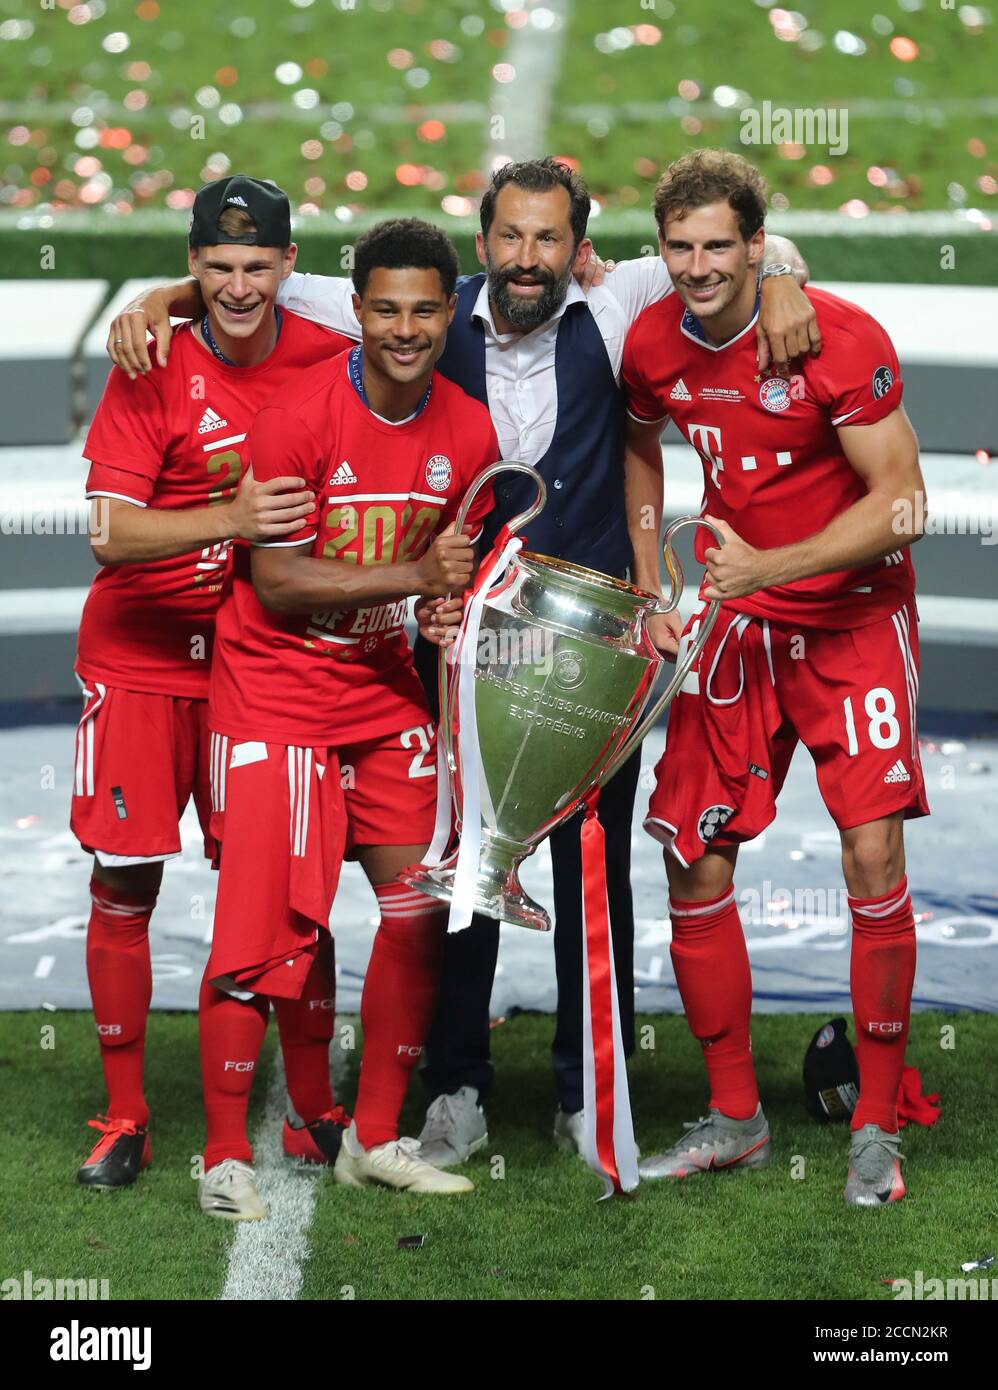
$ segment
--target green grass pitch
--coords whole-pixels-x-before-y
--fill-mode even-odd
[[[549,1065],[552,1018],[521,1014],[493,1031],[498,1083],[489,1111],[490,1143],[466,1168],[477,1190],[466,1198],[411,1197],[386,1191],[341,1189],[323,1173],[303,1271],[303,1299],[855,1299],[890,1301],[884,1280],[960,1276],[960,1263],[995,1249],[993,1066],[998,1020],[987,1015],[918,1013],[914,1016],[908,1060],[921,1069],[926,1090],[942,1092],[943,1117],[934,1128],[908,1127],[902,1138],[909,1197],[885,1210],[845,1210],[841,1201],[848,1138],[844,1127],[816,1125],[804,1111],[800,1077],[802,1054],[820,1019],[810,1015],[759,1015],[753,1025],[753,1045],[774,1144],[773,1165],[763,1173],[710,1175],[663,1186],[644,1183],[636,1197],[597,1203],[600,1186],[580,1160],[556,1152],[550,1138],[554,1104]],[[192,1015],[152,1015],[147,1068],[155,1162],[133,1188],[113,1195],[84,1192],[73,1176],[93,1134],[84,1125],[102,1101],[103,1091],[91,1020],[82,1013],[0,1015],[0,1069],[7,1103],[0,1152],[1,1279],[29,1270],[38,1278],[107,1278],[112,1298],[214,1299],[224,1285],[235,1229],[199,1213],[191,1169],[202,1139],[196,1023]],[[675,1140],[705,1105],[699,1051],[680,1016],[641,1016],[655,1047],[639,1049],[630,1067],[637,1140],[646,1154]],[[272,1027],[254,1098],[251,1134],[258,1125],[276,1032]],[[411,1087],[403,1127],[418,1133],[424,1096],[417,1080]],[[425,1235],[419,1250],[399,1250],[400,1236]],[[357,1069],[352,1064],[342,1099],[350,1105]]]
[[[294,201],[325,210],[440,212],[444,198],[476,198],[489,160],[493,68],[507,62],[527,8],[500,0],[368,0],[177,0],[106,4],[90,21],[79,22],[84,6],[26,6],[19,0],[0,0],[0,76],[6,119],[0,123],[0,205],[133,208],[183,206],[183,191],[238,168],[281,183]],[[766,0],[572,0],[544,143],[552,152],[574,157],[605,209],[647,208],[657,172],[683,150],[707,143],[739,149],[761,165],[782,208],[838,208],[853,198],[882,209],[995,208],[998,197],[998,145],[994,137],[995,25],[987,8],[930,1],[796,0],[794,9]],[[741,144],[741,111],[767,102],[787,110],[848,110],[848,149],[832,154],[818,142],[803,150]],[[533,95],[514,80],[505,93],[520,105]]]

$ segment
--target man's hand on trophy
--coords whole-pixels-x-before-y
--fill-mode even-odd
[[[445,597],[454,592],[462,593],[471,581],[475,560],[475,554],[471,538],[463,533],[455,535],[453,522],[437,537],[418,563],[417,568],[419,576],[418,591],[427,598]]]
[[[702,592],[708,600],[728,600],[748,595],[768,586],[774,579],[767,573],[767,551],[756,549],[740,538],[726,521],[707,515],[703,519],[712,523],[725,539],[723,547],[710,547],[705,550],[706,572],[706,584]]]
[[[438,646],[450,646],[456,638],[463,611],[463,598],[429,598],[422,596],[416,602],[415,613],[420,635],[426,640]]]
[[[677,657],[679,641],[682,631],[682,622],[677,611],[666,614],[655,614],[647,621],[646,630],[653,644],[666,659],[674,661]]]

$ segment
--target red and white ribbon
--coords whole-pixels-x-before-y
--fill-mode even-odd
[[[453,827],[452,788],[450,772],[442,739],[438,728],[436,747],[436,801],[435,822],[433,836],[421,862],[424,867],[436,868],[442,863],[452,836]],[[450,648],[445,648],[441,654],[442,659],[447,659]]]
[[[475,700],[475,670],[482,613],[491,588],[497,577],[504,573],[511,559],[522,548],[523,538],[511,535],[504,526],[497,537],[491,554],[480,567],[454,648],[453,660],[457,668],[458,748],[462,795],[460,844],[455,871],[448,925],[449,934],[469,927],[474,912],[475,892],[481,849],[481,768]]]
[[[633,1191],[638,1186],[637,1151],[634,1139],[616,985],[616,979],[607,894],[604,831],[596,813],[599,794],[597,787],[585,800],[585,816],[581,833],[584,942],[583,963],[583,1152],[590,1169],[605,1181],[604,1197]]]

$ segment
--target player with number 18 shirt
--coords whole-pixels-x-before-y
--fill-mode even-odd
[[[851,979],[860,1079],[844,1198],[849,1205],[876,1206],[902,1197],[897,1110],[915,966],[914,916],[905,871],[903,820],[928,813],[915,725],[919,646],[910,547],[922,486],[916,439],[902,408],[898,358],[885,331],[858,306],[808,288],[822,342],[820,355],[803,355],[780,371],[758,370],[755,337],[760,275],[790,268],[761,266],[767,189],[759,173],[740,156],[703,149],[675,161],[655,189],[660,245],[677,293],[639,316],[624,347],[623,376],[631,418],[627,462],[636,583],[656,590],[660,583],[653,533],[643,532],[642,500],[661,510],[662,466],[659,432],[669,416],[699,454],[704,474],[704,510],[722,544],[698,527],[697,556],[708,567],[700,599],[720,602],[715,623],[674,703],[645,828],[666,847],[674,969],[689,1024],[702,1046],[710,1088],[709,1114],[672,1148],[640,1163],[645,1178],[674,1178],[721,1167],[763,1168],[769,1161],[769,1132],[759,1099],[750,1046],[751,973],[732,882],[739,847],[769,825],[796,746],[802,741],[812,755],[822,798],[839,831],[853,926]],[[678,639],[675,627],[659,618],[658,638],[667,650]],[[691,619],[678,645],[695,641],[705,608]]]

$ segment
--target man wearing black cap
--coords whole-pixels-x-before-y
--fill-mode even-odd
[[[277,290],[295,264],[288,198],[278,187],[237,174],[200,189],[190,223],[188,263],[201,288],[205,309],[200,321],[179,328],[170,359],[140,378],[113,367],[82,452],[91,464],[85,495],[94,500],[94,555],[102,567],[92,583],[81,620],[75,669],[83,688],[84,707],[77,734],[71,828],[94,857],[87,948],[88,972],[108,1094],[107,1115],[89,1122],[102,1135],[77,1175],[83,1185],[110,1189],[129,1185],[149,1162],[148,1109],[143,1091],[143,1053],[152,982],[148,930],[166,860],[180,854],[179,820],[192,795],[206,836],[210,811],[207,700],[215,614],[236,539],[255,542],[294,535],[313,501],[301,478],[281,477],[257,484],[246,466],[246,433],[259,406],[299,370],[348,347],[350,341],[276,306]],[[280,1026],[283,1034],[296,1028],[295,1003]]]

